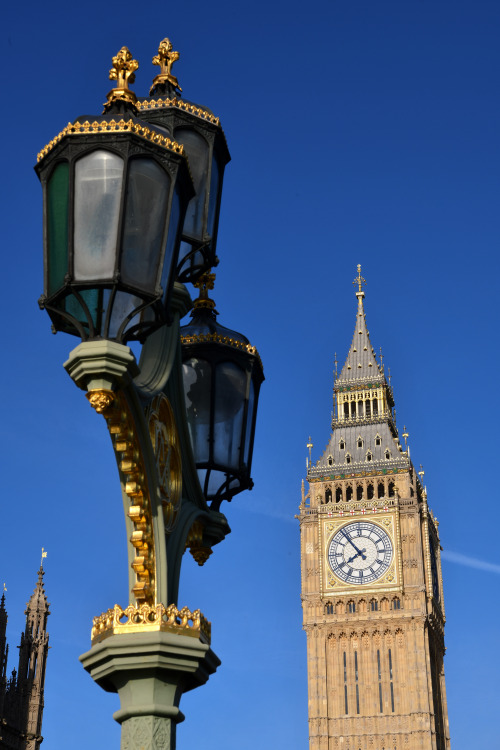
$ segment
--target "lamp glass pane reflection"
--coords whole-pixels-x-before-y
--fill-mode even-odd
[[[97,150],[77,160],[75,167],[74,236],[74,280],[83,282],[113,276],[115,261],[124,165],[123,159],[113,153],[103,150]]]

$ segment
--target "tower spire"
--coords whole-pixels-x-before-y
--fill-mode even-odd
[[[352,283],[357,287],[356,295],[358,302],[358,307],[356,315],[356,322],[352,342],[344,365],[339,376],[336,380],[336,385],[341,381],[349,381],[349,384],[355,385],[352,381],[371,381],[383,383],[384,379],[376,359],[367,328],[363,302],[365,295],[363,288],[367,281],[361,274],[361,265],[357,264],[358,273]]]
[[[27,603],[25,632],[21,634],[19,650],[18,687],[19,692],[22,697],[22,715],[27,716],[27,722],[24,730],[26,734],[26,750],[38,750],[42,741],[41,730],[44,701],[44,689],[45,671],[49,639],[47,631],[47,618],[50,613],[49,606],[44,589],[43,577],[45,573],[43,569],[43,558],[47,555],[42,548],[42,557],[36,585],[32,595]]]

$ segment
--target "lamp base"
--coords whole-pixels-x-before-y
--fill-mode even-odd
[[[126,635],[114,635],[93,645],[80,659],[84,667],[98,685],[108,692],[119,693],[121,707],[113,716],[122,727],[121,740],[121,750],[176,750],[176,725],[185,719],[179,708],[181,694],[204,684],[220,665],[220,661],[208,644],[192,637],[166,632],[149,632]]]

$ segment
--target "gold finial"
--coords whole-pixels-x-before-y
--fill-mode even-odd
[[[354,279],[353,284],[358,286],[358,292],[356,292],[356,296],[362,298],[365,296],[362,287],[364,283],[366,286],[366,280],[361,275],[361,266],[359,263],[357,266],[358,276]]]
[[[160,44],[158,50],[158,54],[153,57],[152,61],[154,65],[160,66],[160,73],[154,79],[150,92],[151,96],[158,84],[170,83],[175,88],[182,92],[182,88],[179,86],[177,78],[171,74],[171,68],[173,63],[177,61],[180,56],[179,52],[173,50],[173,46],[169,39],[165,37]]]
[[[113,66],[109,72],[109,79],[118,81],[116,87],[107,94],[107,104],[105,104],[105,109],[109,107],[113,102],[120,101],[135,105],[137,101],[136,95],[128,88],[129,84],[135,83],[135,72],[139,66],[138,61],[134,59],[128,48],[124,46],[112,59]]]
[[[383,358],[383,354],[382,347],[380,347],[380,367],[382,374],[384,371]]]
[[[6,592],[7,592],[7,589],[5,581],[3,584],[3,591]]]
[[[422,482],[423,482],[423,478],[425,474],[425,470],[424,472],[423,467],[421,463],[420,466],[420,471],[418,473]]]
[[[402,437],[404,438],[405,442],[405,449],[407,446],[407,440],[409,436],[406,426],[404,424],[403,429]]]
[[[335,351],[334,360],[335,369],[334,371],[336,380],[338,376],[338,372],[337,370],[338,366],[337,355]]]
[[[216,275],[209,270],[200,276],[199,280],[192,285],[199,290],[199,297],[194,302],[194,309],[207,308],[215,312],[215,301],[208,297],[208,291],[214,289],[214,284]]]
[[[311,465],[311,453],[313,446],[312,439],[310,435],[309,438],[306,448],[307,447],[309,451],[309,465]]]
[[[47,552],[42,546],[41,555],[41,563],[40,567],[43,567],[43,561],[47,556]]]

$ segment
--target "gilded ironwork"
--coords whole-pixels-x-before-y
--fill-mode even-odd
[[[117,85],[107,95],[107,106],[116,101],[121,101],[130,103],[135,105],[137,100],[136,94],[127,87],[135,81],[135,72],[139,66],[138,61],[134,59],[128,48],[125,45],[112,59],[112,67],[109,72],[109,76],[110,80],[117,80]]]
[[[101,414],[111,406],[115,398],[115,394],[113,391],[106,389],[94,389],[85,394],[90,404],[96,411],[96,412]]]
[[[122,118],[119,121],[114,119],[89,122],[88,120],[81,122],[70,123],[41,150],[37,156],[37,162],[41,161],[65,136],[79,135],[93,133],[107,134],[114,135],[118,132],[130,132],[146,140],[154,143],[168,150],[181,155],[185,153],[183,145],[132,119],[126,120]]]
[[[198,106],[175,97],[171,98],[161,98],[138,100],[137,105],[138,111],[142,110],[159,109],[173,107],[187,112],[192,115],[196,116],[217,126],[220,126],[220,119],[208,111]]]
[[[215,301],[208,297],[208,291],[213,290],[216,276],[213,272],[207,271],[192,285],[199,290],[199,296],[193,303],[195,309],[204,308],[215,310]]]
[[[149,408],[147,417],[151,441],[156,460],[160,493],[164,519],[165,531],[169,533],[173,529],[179,513],[181,502],[182,478],[182,468],[178,434],[174,417],[169,401],[164,395],[160,394],[154,398]]]
[[[199,521],[195,521],[190,530],[186,542],[186,548],[189,548],[194,559],[198,564],[199,566],[203,566],[212,553],[212,549],[210,547],[203,545],[203,524]]]
[[[135,549],[135,555],[132,565],[136,578],[132,593],[137,602],[152,605],[156,602],[155,569],[156,564],[150,492],[147,481],[143,458],[140,449],[139,441],[135,431],[135,425],[124,394],[118,391],[106,407],[100,399],[110,393],[102,390],[90,392],[88,396],[91,403],[93,393],[100,408],[92,404],[105,417],[112,440],[121,480],[126,494],[130,500],[128,515],[133,525],[133,529],[130,541]]]
[[[186,336],[181,336],[181,343],[186,344],[190,344],[204,342],[218,342],[247,352],[255,356],[258,360],[262,368],[262,361],[256,347],[238,340],[226,336],[222,336],[214,333],[215,334],[205,334]]]
[[[194,637],[210,645],[211,640],[211,624],[198,609],[191,612],[186,606],[180,610],[173,603],[165,607],[162,603],[154,605],[144,604],[138,606],[130,605],[124,609],[116,604],[113,608],[93,619],[93,625],[91,633],[92,645],[112,635],[161,631]]]
[[[182,92],[182,88],[180,87],[177,79],[171,72],[171,68],[174,62],[178,60],[180,56],[179,52],[173,50],[173,46],[169,39],[165,37],[160,44],[158,50],[158,54],[152,58],[153,65],[159,65],[161,72],[155,78],[153,82],[152,91],[156,85],[168,82],[175,88]]]

